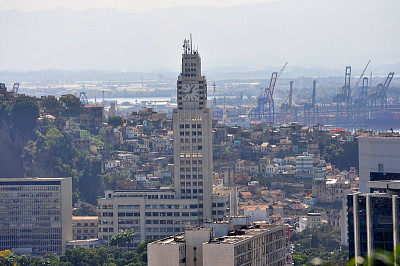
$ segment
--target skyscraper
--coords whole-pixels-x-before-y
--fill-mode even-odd
[[[123,190],[105,191],[105,197],[98,200],[99,212],[99,238],[107,243],[110,237],[121,231],[128,229],[134,229],[135,235],[134,246],[146,239],[157,239],[183,232],[186,225],[200,226],[207,220],[223,220],[229,212],[229,196],[213,195],[212,184],[213,176],[212,133],[212,124],[211,109],[207,107],[207,89],[206,78],[201,75],[201,59],[197,51],[193,50],[191,40],[184,40],[182,59],[182,70],[177,81],[177,107],[173,113],[174,151],[174,189]]]
[[[212,172],[213,168],[212,153],[212,138],[211,134],[212,126],[212,113],[210,108],[207,108],[207,82],[205,77],[201,73],[201,59],[199,53],[192,48],[192,44],[191,40],[184,40],[182,60],[182,70],[177,82],[177,101],[178,107],[173,111],[174,151],[174,169],[176,198],[197,198],[199,201],[199,216],[205,219],[211,219]]]

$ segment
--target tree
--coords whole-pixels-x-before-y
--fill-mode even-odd
[[[129,244],[133,242],[134,238],[135,238],[134,233],[132,229],[128,229],[130,230],[125,230],[122,232],[118,233],[118,234],[111,237],[110,241],[110,245],[113,246],[127,247],[129,250]]]
[[[57,115],[57,114],[60,109],[62,105],[62,104],[55,96],[51,95],[50,95],[42,98],[42,102],[41,104],[49,114],[53,115]]]
[[[235,174],[234,175],[234,181],[236,184],[240,184],[247,185],[251,178],[250,177],[247,173],[237,173]]]
[[[120,116],[110,116],[108,119],[108,124],[115,128],[119,127],[117,126],[122,126],[124,121],[122,117]]]
[[[29,96],[21,95],[16,98],[12,105],[10,109],[10,119],[12,128],[14,131],[14,133],[19,132],[23,135],[29,135],[32,133],[39,115],[39,107],[35,98]]]
[[[67,95],[63,95],[60,97],[60,101],[65,104],[65,105],[70,112],[71,113],[78,114],[83,104],[82,103],[79,98],[71,94],[65,94]]]

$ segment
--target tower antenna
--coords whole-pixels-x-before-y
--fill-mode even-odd
[[[191,53],[193,53],[192,46],[192,35],[190,32],[190,49]]]
[[[216,84],[214,81],[213,86],[213,95],[214,93],[213,106],[215,110],[216,104]]]

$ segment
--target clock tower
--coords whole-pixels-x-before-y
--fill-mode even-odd
[[[211,109],[207,107],[207,87],[206,78],[201,73],[201,59],[198,51],[193,49],[191,40],[184,40],[182,59],[182,69],[177,81],[177,108],[174,109],[173,114],[174,150],[174,184],[176,192],[176,198],[181,199],[198,199],[198,215],[199,223],[211,219],[212,183],[213,178],[212,143],[212,124]]]

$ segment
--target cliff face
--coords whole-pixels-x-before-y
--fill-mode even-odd
[[[23,177],[25,172],[23,166],[22,155],[25,145],[28,140],[24,138],[17,135],[12,135],[8,124],[3,118],[0,122],[0,177]]]

